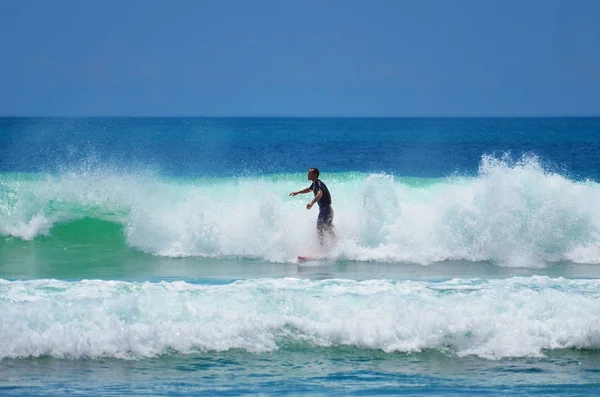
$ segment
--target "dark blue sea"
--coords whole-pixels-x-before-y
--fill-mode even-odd
[[[96,395],[184,396],[195,395],[553,395],[584,396],[600,394],[600,118],[0,118],[0,395],[31,396]],[[309,187],[308,168],[317,166],[332,195],[336,241],[319,246],[315,225],[319,208],[305,209],[312,194],[290,197],[288,193]],[[313,257],[312,261],[298,262],[299,255]]]

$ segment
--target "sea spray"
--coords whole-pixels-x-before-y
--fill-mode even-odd
[[[600,261],[600,185],[591,181],[573,181],[562,175],[546,171],[535,157],[526,157],[516,162],[484,155],[476,177],[457,176],[437,179],[403,178],[395,175],[347,173],[323,175],[332,193],[336,213],[334,222],[339,240],[330,257],[350,260],[408,262],[424,264],[451,259],[474,261],[490,261],[505,266],[538,267],[557,260],[596,264]],[[248,257],[280,262],[292,261],[299,254],[318,252],[315,229],[317,210],[307,211],[305,205],[310,196],[288,197],[288,193],[308,184],[303,174],[286,174],[236,178],[176,179],[144,174],[95,171],[80,173],[74,172],[55,175],[37,175],[1,174],[0,189],[5,198],[0,206],[0,232],[4,238],[34,239],[38,236],[51,235],[57,225],[88,218],[118,223],[120,236],[130,247],[154,255],[178,257]]]

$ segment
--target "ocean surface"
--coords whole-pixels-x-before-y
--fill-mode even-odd
[[[0,394],[17,396],[108,395],[172,396],[217,395],[596,395],[600,393],[600,118],[451,118],[447,119],[275,118],[0,118]],[[317,166],[332,195],[337,243],[321,249],[315,236],[316,208],[305,210],[311,195],[288,196],[290,192],[308,187],[307,168]],[[313,261],[298,263],[298,255],[311,255]]]

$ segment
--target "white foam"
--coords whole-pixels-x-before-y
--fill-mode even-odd
[[[492,359],[507,357],[540,357],[546,349],[600,349],[600,281],[529,277],[495,281],[457,280],[441,283],[376,280],[360,282],[345,280],[314,281],[295,279],[269,279],[240,281],[226,285],[195,285],[184,283],[133,283],[109,281],[66,282],[53,280],[0,282],[0,358],[39,357],[75,358],[96,357],[135,358],[151,357],[172,352],[187,354],[196,352],[241,349],[251,352],[269,352],[300,341],[316,347],[335,346],[351,346],[393,352],[417,352],[424,349],[434,349],[459,355],[472,355]]]
[[[560,175],[546,172],[535,158],[526,158],[516,163],[503,159],[483,157],[477,178],[455,177],[424,185],[386,175],[323,175],[332,193],[339,246],[330,254],[334,257],[370,261],[404,261],[424,264],[451,259],[494,262],[504,266],[540,267],[554,261],[569,260],[582,263],[600,264],[600,185],[594,182],[574,182]],[[274,261],[292,261],[299,255],[319,255],[315,227],[317,208],[308,211],[304,208],[311,195],[288,197],[288,193],[309,185],[304,177],[291,175],[284,178],[234,178],[215,180],[181,181],[161,179],[150,175],[119,174],[98,172],[68,174],[24,182],[1,180],[3,188],[12,191],[13,199],[1,205],[0,212],[2,234],[28,239],[48,232],[55,223],[88,216],[112,220],[123,223],[128,244],[147,253],[166,256],[253,257]]]

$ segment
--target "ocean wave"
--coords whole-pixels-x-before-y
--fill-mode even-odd
[[[600,186],[595,181],[574,181],[562,175],[545,170],[536,157],[525,157],[517,161],[494,157],[483,156],[477,176],[436,179],[403,178],[391,175],[350,173],[324,175],[323,179],[332,191],[338,245],[329,253],[330,257],[349,260],[407,262],[425,264],[447,260],[490,261],[504,266],[539,267],[558,261],[594,264],[600,263]],[[297,255],[318,254],[319,250],[315,232],[316,208],[308,212],[304,207],[310,196],[288,197],[288,193],[308,185],[304,175],[271,175],[255,177],[190,180],[161,178],[154,175],[97,171],[28,176],[7,174],[0,175],[0,191],[5,199],[0,202],[0,234],[7,238],[30,240],[43,236],[62,235],[64,228],[57,230],[57,225],[72,224],[70,234],[101,233],[86,226],[86,218],[121,225],[103,233],[117,233],[113,239],[120,239],[131,247],[153,255],[176,257],[251,257],[280,262],[292,261]]]
[[[0,359],[29,357],[138,359],[169,354],[181,354],[238,349],[254,353],[268,352],[294,345],[306,348],[338,347],[345,346],[389,352],[412,353],[430,349],[457,356],[473,355],[488,359],[511,357],[541,357],[547,349],[600,349],[600,283],[596,280],[574,280],[533,276],[500,280],[456,279],[444,282],[428,282],[373,280],[366,281],[338,280],[316,281],[290,278],[246,280],[223,285],[203,285],[180,282],[140,283],[88,280],[73,282],[52,280],[14,281],[0,280]]]

